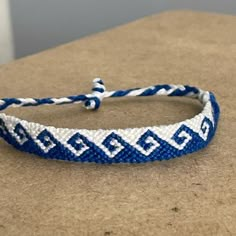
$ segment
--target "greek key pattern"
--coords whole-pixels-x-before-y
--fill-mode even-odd
[[[8,116],[3,113],[0,114],[0,136],[10,144],[20,150],[38,155],[47,158],[72,161],[106,163],[118,163],[123,162],[134,163],[138,163],[157,160],[166,160],[196,151],[206,146],[210,141],[214,135],[216,129],[219,116],[219,107],[213,94],[208,92],[202,92],[202,90],[192,89],[189,87],[169,85],[158,85],[158,93],[164,94],[164,91],[172,96],[187,96],[199,99],[204,105],[202,112],[193,118],[173,125],[123,129],[113,130],[90,130],[68,129],[49,127],[34,123],[25,121],[12,116]],[[78,95],[83,98],[84,105],[97,109],[100,105],[101,99],[101,92],[104,96],[105,87],[101,81],[96,80],[92,95]],[[137,89],[107,92],[107,97],[126,96],[130,93],[137,97]],[[0,103],[2,107],[8,107],[4,102],[8,102],[8,106],[16,105],[20,104],[17,99],[11,102],[4,98]],[[154,95],[154,86],[142,90],[142,96]],[[63,99],[65,104],[65,98],[51,98],[50,101],[58,102],[62,103]],[[34,99],[29,102],[37,101],[42,103],[42,99],[34,100]],[[27,104],[22,98],[23,106]],[[49,102],[49,100],[44,99],[45,102]]]

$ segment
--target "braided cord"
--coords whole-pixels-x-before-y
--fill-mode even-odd
[[[51,127],[38,124],[19,119],[15,117],[0,113],[0,136],[7,142],[16,148],[20,150],[38,155],[46,158],[62,160],[86,162],[107,163],[118,163],[123,162],[134,163],[138,163],[157,160],[166,160],[194,152],[206,146],[210,142],[214,135],[216,130],[220,112],[219,106],[213,93],[205,91],[195,87],[179,85],[157,85],[144,88],[137,88],[124,90],[110,91],[106,91],[105,87],[101,79],[98,78],[93,81],[92,93],[56,98],[6,98],[0,99],[0,111],[10,107],[49,105],[58,105],[74,103],[84,103],[85,108],[94,110],[99,108],[103,99],[111,97],[144,96],[164,95],[167,96],[184,96],[197,99],[202,103],[203,107],[202,112],[192,118],[172,125],[135,128],[103,130],[68,129]]]
[[[33,106],[48,105],[59,105],[84,102],[85,107],[88,109],[98,109],[101,103],[104,98],[114,97],[137,96],[152,96],[156,95],[177,96],[186,96],[196,98],[203,92],[197,88],[189,86],[177,85],[157,85],[145,88],[137,88],[125,90],[110,91],[106,91],[102,80],[98,78],[93,81],[92,94],[86,94],[70,96],[57,98],[50,98],[52,97],[44,98],[6,98],[0,99],[0,110],[3,110],[9,107]]]

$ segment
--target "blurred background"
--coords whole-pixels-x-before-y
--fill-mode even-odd
[[[0,0],[0,64],[7,63],[15,59],[47,49],[58,45],[64,43],[122,24],[142,17],[167,10],[184,9],[188,9],[231,14],[236,14],[236,0],[132,0],[121,0],[117,1],[113,0],[38,0]]]

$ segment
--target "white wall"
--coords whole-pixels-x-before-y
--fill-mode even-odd
[[[9,4],[8,0],[0,0],[0,64],[6,63],[12,60],[14,56],[13,49],[12,31],[11,26],[11,22],[9,8]]]
[[[16,57],[19,57],[40,51],[81,37],[87,35],[121,24],[128,22],[147,15],[167,10],[178,9],[188,9],[220,12],[234,14],[236,13],[236,0],[10,0],[15,44],[15,49]]]

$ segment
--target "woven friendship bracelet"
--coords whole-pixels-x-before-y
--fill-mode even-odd
[[[199,100],[203,107],[202,112],[190,119],[174,124],[168,125],[137,128],[117,129],[104,130],[100,129],[96,130],[78,129],[56,128],[22,120],[15,117],[0,113],[0,136],[7,142],[19,150],[35,154],[46,158],[62,160],[86,162],[107,163],[118,163],[122,162],[131,163],[139,163],[157,160],[166,160],[186,154],[194,152],[205,147],[213,137],[216,130],[220,112],[217,102],[213,93],[189,86],[177,85],[158,85],[145,88],[138,88],[125,90],[111,91],[106,91],[103,83],[101,79],[95,79],[92,94],[86,94],[57,98],[8,98],[0,99],[0,110],[10,107],[32,106],[45,105],[79,103],[83,102],[86,109],[98,109],[103,99],[110,97],[139,96],[168,95],[166,96],[185,96]]]

